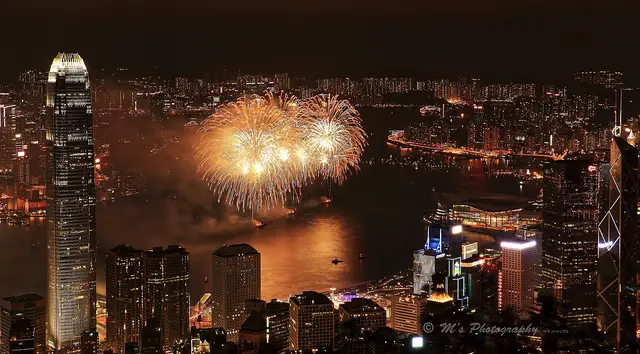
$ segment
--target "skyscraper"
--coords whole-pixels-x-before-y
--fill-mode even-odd
[[[542,265],[540,273],[540,280],[544,288],[548,289],[554,296],[558,305],[559,315],[564,318],[570,327],[575,328],[595,325],[597,310],[597,286],[596,265],[597,261],[598,181],[598,170],[596,166],[587,161],[571,160],[549,162],[544,168],[544,186],[543,193],[544,199],[542,245]]]
[[[77,348],[82,332],[95,329],[96,323],[95,229],[95,191],[91,96],[87,69],[83,60],[78,54],[60,53],[53,60],[49,73],[47,91],[46,140],[47,156],[47,232],[48,256],[48,334],[56,349]]]
[[[106,281],[107,323],[107,344],[118,353],[124,353],[125,344],[129,342],[139,342],[140,332],[144,324],[143,313],[143,252],[128,245],[119,245],[109,251],[106,258]]]
[[[378,328],[386,326],[386,311],[379,305],[370,299],[362,298],[355,298],[350,301],[340,305],[338,311],[339,320],[341,324],[343,334],[342,336],[349,353],[364,353],[366,350],[366,339],[375,332]]]
[[[0,353],[8,352],[9,338],[12,324],[16,322],[24,319],[29,321],[30,325],[34,327],[35,354],[44,354],[46,351],[46,302],[42,296],[35,294],[23,294],[25,295],[16,296],[0,299]]]
[[[175,341],[189,338],[189,323],[190,307],[189,288],[190,260],[189,253],[182,247],[171,244],[168,248],[156,247],[149,251],[144,251],[144,283],[145,313],[147,321],[154,318],[159,320],[162,328],[165,349],[170,349]]]
[[[22,319],[13,323],[11,327],[11,337],[9,345],[11,354],[35,354],[35,330],[28,319]]]
[[[158,318],[152,318],[147,321],[141,332],[141,340],[140,351],[141,353],[156,354],[160,354],[164,352],[164,340],[162,332],[162,324]]]
[[[260,253],[254,248],[247,244],[235,244],[221,247],[212,254],[212,317],[213,327],[220,327],[226,329],[228,341],[237,341],[240,327],[247,317],[245,310],[245,300],[252,299],[259,299],[261,295],[261,262]]]
[[[12,179],[14,176],[14,162],[17,158],[16,149],[16,119],[15,121],[16,113],[16,107],[12,105],[0,105],[0,179]]]
[[[498,293],[498,306],[500,310],[512,308],[515,313],[528,313],[534,304],[533,300],[534,292],[534,281],[536,246],[536,241],[528,240],[501,241],[502,257],[502,269],[499,278]]]
[[[291,297],[289,313],[290,321],[289,332],[290,350],[297,352],[309,352],[323,350],[333,350],[335,331],[335,317],[333,304],[329,298],[322,294],[312,291],[306,291],[301,294]]]
[[[411,297],[398,296],[394,296],[391,305],[391,314],[390,325],[395,331],[400,332],[414,334],[418,335],[422,334],[422,325],[424,312],[427,302],[427,298],[415,296]]]
[[[620,352],[629,351],[637,347],[636,333],[638,324],[638,310],[636,297],[638,253],[640,238],[637,237],[638,221],[637,211],[638,193],[638,150],[619,136],[615,136],[611,143],[610,158],[608,207],[598,225],[598,297],[599,314],[598,323],[600,330],[606,334],[608,342]]]

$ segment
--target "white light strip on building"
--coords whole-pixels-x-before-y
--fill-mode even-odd
[[[536,241],[530,241],[521,243],[515,242],[510,242],[504,241],[500,244],[502,249],[516,249],[520,250],[530,248],[535,246],[536,245]]]

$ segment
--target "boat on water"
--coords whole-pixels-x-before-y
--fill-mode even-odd
[[[366,256],[362,253],[359,254],[359,259],[362,260],[366,259]]]
[[[332,261],[333,265],[334,264],[342,263],[344,261],[337,258],[334,258]]]
[[[256,221],[255,226],[258,229],[262,228],[267,225],[265,224],[267,223],[265,223],[261,221]]]

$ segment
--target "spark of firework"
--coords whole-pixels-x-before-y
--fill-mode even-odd
[[[352,171],[357,171],[363,149],[366,145],[366,134],[361,126],[361,120],[357,111],[347,100],[339,100],[336,96],[326,95],[318,95],[302,103],[306,121],[302,134],[307,149],[312,155],[313,161],[318,167],[319,172],[326,178],[341,184]]]

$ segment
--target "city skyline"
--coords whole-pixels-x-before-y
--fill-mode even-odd
[[[358,1],[348,3],[275,3],[238,6],[229,2],[203,3],[194,1],[178,4],[143,1],[131,4],[120,1],[77,1],[54,7],[44,4],[29,6],[26,2],[2,4],[4,13],[16,13],[7,19],[10,27],[23,13],[33,20],[20,36],[8,37],[8,45],[24,53],[25,63],[0,58],[3,74],[12,77],[25,68],[46,65],[42,58],[63,50],[81,52],[93,67],[112,69],[127,67],[142,73],[159,65],[166,75],[177,75],[180,68],[197,73],[232,71],[288,71],[298,74],[367,76],[377,72],[386,75],[485,75],[499,77],[505,74],[517,76],[530,72],[538,76],[558,76],[569,70],[604,69],[621,70],[628,73],[631,82],[638,82],[639,76],[633,58],[639,53],[634,44],[631,15],[623,4],[614,2],[596,3],[581,6],[559,3],[528,5],[500,0],[480,4],[469,0],[456,4],[403,1],[392,4]],[[80,14],[91,21],[84,33],[72,35],[73,27],[60,20],[56,25],[60,34],[56,43],[28,46],[56,19],[69,19]],[[254,41],[250,47],[241,46],[235,38],[256,36],[263,21],[275,24],[270,28],[273,38],[284,37],[291,41]],[[341,39],[332,44],[312,40],[327,33]],[[247,19],[240,28],[231,26],[237,16]],[[215,38],[214,46],[202,45],[201,37]],[[273,60],[260,60],[253,52],[268,53]],[[107,32],[102,29],[110,23],[120,23]],[[330,26],[326,23],[337,22],[341,26]],[[224,48],[224,56],[214,49]],[[190,66],[184,69],[187,57]],[[346,49],[351,55],[341,55]],[[234,35],[226,35],[233,28]]]
[[[8,14],[7,25],[21,30],[4,44],[20,53],[17,60],[0,57],[0,246],[0,300],[0,349],[43,353],[45,345],[58,354],[135,353],[282,352],[286,351],[401,352],[547,352],[581,350],[596,352],[632,352],[640,349],[640,285],[638,227],[640,120],[640,72],[634,63],[640,52],[634,37],[631,10],[618,4],[512,4],[505,1],[446,3],[338,1],[303,3],[200,2],[71,0],[59,6],[25,2],[0,5]],[[41,41],[51,31],[56,40]],[[78,19],[89,22],[81,32]],[[502,332],[482,331],[475,324]]]

